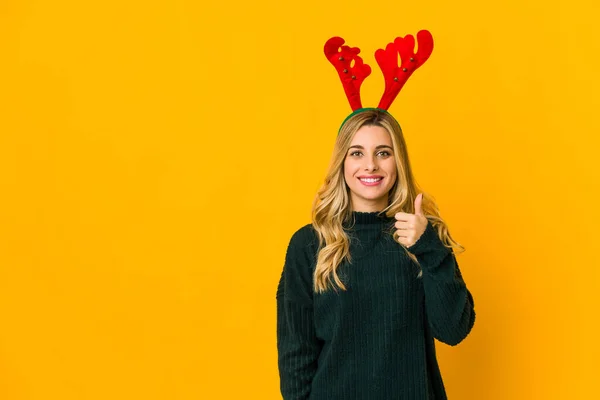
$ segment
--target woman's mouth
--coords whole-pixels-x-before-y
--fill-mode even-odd
[[[359,180],[363,185],[368,186],[375,186],[380,184],[383,179],[383,177],[378,177],[376,178],[359,178]]]

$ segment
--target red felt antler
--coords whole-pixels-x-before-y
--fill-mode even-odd
[[[324,52],[327,58],[333,65],[336,69],[342,82],[347,97],[353,111],[362,107],[360,95],[360,87],[364,79],[371,73],[371,69],[369,65],[363,63],[362,58],[358,56],[360,49],[355,47],[343,46],[345,40],[340,37],[332,37],[326,43],[324,47]],[[354,66],[350,65],[354,60]]]
[[[397,37],[394,42],[387,45],[385,50],[380,49],[375,52],[375,57],[384,75],[385,81],[385,90],[378,107],[387,110],[413,72],[423,64],[430,56],[433,50],[433,38],[430,32],[426,30],[422,30],[417,33],[418,45],[418,50],[416,54],[414,53],[415,41],[414,37],[410,34],[403,37]],[[401,66],[398,66],[398,54],[400,54],[401,60]]]

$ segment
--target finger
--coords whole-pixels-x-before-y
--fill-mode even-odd
[[[395,214],[395,219],[401,221],[407,221],[412,217],[410,216],[415,216],[412,214],[403,212],[399,212]]]
[[[421,193],[419,193],[416,198],[415,201],[415,214],[418,215],[422,215],[422,202],[423,194]]]
[[[410,244],[409,243],[408,239],[404,238],[399,238],[398,243],[405,247],[409,247]]]
[[[395,237],[395,241],[402,245],[405,245],[405,241],[406,239],[400,236],[396,235]]]
[[[419,217],[418,215],[407,213],[398,213],[395,215],[402,214],[402,215],[396,217],[396,220],[406,222],[413,223],[417,221]]]
[[[411,228],[411,226],[410,222],[400,221],[396,221],[398,222],[395,222],[394,226],[398,229],[406,230]]]
[[[409,237],[409,232],[407,231],[397,230],[395,234],[397,238],[405,239]]]
[[[398,221],[394,223],[394,226],[399,229],[415,229],[416,225],[416,221],[415,221],[412,219],[408,221]]]

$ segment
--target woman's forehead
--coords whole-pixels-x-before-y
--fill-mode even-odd
[[[356,132],[351,141],[351,146],[358,145],[365,147],[374,147],[382,145],[392,146],[392,141],[390,136],[386,129],[380,126],[363,126]]]

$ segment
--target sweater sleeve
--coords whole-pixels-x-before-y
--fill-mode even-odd
[[[432,224],[429,220],[426,229],[422,236],[407,250],[416,256],[423,272],[423,283],[425,295],[425,306],[429,325],[435,338],[449,345],[457,345],[468,335],[474,324],[475,318],[474,303],[472,295],[468,289],[460,271],[454,252],[450,249],[444,246]]]
[[[320,341],[316,337],[313,314],[312,277],[311,260],[307,244],[307,229],[301,229],[294,234],[287,248],[285,262],[277,290],[277,336],[278,362],[280,381],[280,389],[284,400],[303,400],[309,397],[311,389],[311,383],[317,367],[317,362],[321,347]]]

